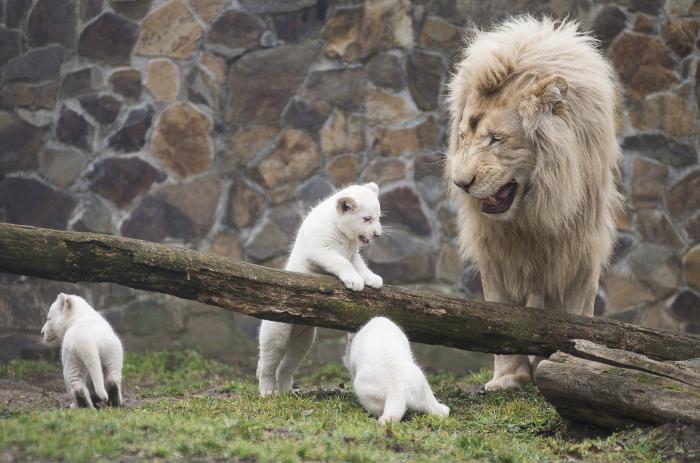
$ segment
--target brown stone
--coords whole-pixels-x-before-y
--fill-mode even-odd
[[[154,183],[162,182],[166,177],[164,173],[159,171],[149,164],[136,157],[119,157],[103,159],[95,164],[92,171],[86,176],[92,190],[111,201],[120,208],[128,206],[134,198],[148,191]]]
[[[245,245],[246,254],[251,257],[254,261],[259,262],[267,260],[279,256],[287,251],[289,244],[289,238],[279,225],[266,218],[261,227],[251,236]]]
[[[178,59],[187,59],[191,56],[203,34],[203,30],[181,0],[170,0],[168,3],[150,12],[143,21],[135,51],[139,54],[146,56],[165,56]]]
[[[87,160],[80,152],[73,150],[67,150],[45,149],[42,153],[39,160],[39,173],[53,184],[61,188],[67,188],[77,179],[82,172]]]
[[[54,109],[58,90],[58,85],[56,81],[51,81],[37,84],[13,83],[6,83],[0,89],[0,108],[7,109],[21,108],[38,109]]]
[[[153,107],[147,107],[130,110],[121,128],[108,138],[108,146],[119,152],[132,152],[140,150],[144,146],[146,135],[151,125],[153,114]]]
[[[375,131],[375,137],[372,146],[372,154],[380,156],[400,156],[422,150],[430,149],[434,149],[438,142],[438,128],[433,119],[429,118],[411,127],[394,129],[392,128],[380,128]]]
[[[363,151],[365,146],[364,133],[364,119],[361,115],[355,114],[350,114],[336,109],[321,130],[320,137],[321,149],[327,154],[331,155],[346,152],[358,152]]]
[[[451,283],[457,282],[462,272],[462,261],[456,248],[449,244],[443,244],[440,253],[437,265],[437,275],[438,279]]]
[[[221,183],[215,175],[208,175],[192,181],[164,187],[159,190],[154,196],[165,201],[179,210],[191,220],[197,237],[204,236],[210,230],[214,223],[216,211],[221,193]]]
[[[251,187],[240,177],[235,182],[230,194],[229,222],[235,227],[240,229],[255,224],[258,219],[262,214],[264,209],[264,199],[258,192]]]
[[[102,12],[104,4],[104,0],[80,0],[80,17],[84,22],[88,22]]]
[[[592,28],[592,31],[596,38],[600,40],[605,47],[607,47],[619,33],[625,29],[626,23],[626,15],[621,9],[613,5],[606,5],[599,11],[594,20]]]
[[[406,167],[404,162],[400,160],[391,158],[387,159],[383,159],[379,158],[372,161],[368,164],[363,173],[363,182],[374,182],[380,185],[384,183],[405,178],[406,176]]]
[[[700,209],[700,170],[695,170],[679,180],[669,188],[667,195],[667,202],[668,208],[673,218],[678,220]]]
[[[410,91],[413,98],[419,108],[424,111],[431,111],[437,109],[439,102],[440,89],[443,77],[445,74],[445,67],[441,57],[437,55],[424,51],[415,49],[409,57],[406,65]]]
[[[354,67],[345,69],[334,69],[312,72],[308,78],[305,86],[304,95],[307,99],[325,101],[342,109],[350,111],[362,110],[367,93],[367,71],[361,67]]]
[[[110,76],[109,80],[115,92],[129,99],[139,99],[142,91],[141,74],[137,69],[128,69],[116,71]]]
[[[333,193],[334,189],[330,182],[325,178],[320,176],[316,176],[306,182],[294,192],[294,199],[300,199],[303,210],[308,210]],[[291,231],[296,233],[296,230]]]
[[[0,172],[5,173],[34,170],[37,165],[37,154],[42,144],[42,130],[29,124],[18,117],[13,112],[0,111],[0,146],[2,146],[2,150],[0,150]]]
[[[339,187],[355,183],[362,167],[364,159],[362,155],[352,154],[346,154],[333,157],[326,165],[326,169],[328,173],[328,177],[335,186]]]
[[[78,113],[65,107],[61,109],[56,128],[56,136],[59,141],[66,144],[81,148],[88,149],[92,138],[93,133],[91,125]]]
[[[137,26],[131,22],[111,12],[105,12],[84,28],[80,34],[78,45],[78,52],[81,57],[91,61],[100,61],[115,66],[129,64],[132,51],[136,42]]]
[[[674,63],[671,52],[660,39],[646,35],[627,32],[623,32],[612,45],[610,56],[621,80],[632,95],[639,97],[667,88],[677,81],[677,76],[673,71]]]
[[[455,212],[447,205],[441,205],[437,211],[438,224],[443,236],[449,239],[456,237],[458,233],[457,216]]]
[[[275,147],[256,167],[256,171],[267,187],[273,188],[292,181],[301,180],[307,177],[320,166],[320,156],[318,148],[309,135],[302,131],[293,129],[285,129]]]
[[[68,220],[78,201],[63,191],[53,189],[34,179],[20,178],[5,178],[0,180],[0,221],[5,222],[62,230],[66,228]]]
[[[684,57],[691,53],[693,49],[700,25],[696,20],[692,19],[675,18],[667,21],[662,25],[661,30],[662,35],[667,45],[680,57]]]
[[[652,206],[662,201],[664,194],[669,173],[668,167],[664,165],[636,158],[633,163],[632,179],[631,186],[631,199],[636,206]]]
[[[249,161],[266,146],[271,143],[278,131],[277,129],[269,127],[252,126],[252,127],[239,128],[231,138],[231,151],[236,162],[244,164]]]
[[[313,43],[303,45],[285,46],[248,53],[235,62],[229,78],[229,94],[226,106],[226,119],[228,123],[244,125],[252,124],[277,125],[281,114],[290,99],[304,80],[308,69],[318,54],[318,45]]]
[[[462,48],[463,33],[463,29],[453,25],[441,18],[429,17],[423,24],[418,41],[419,45],[425,48],[436,48],[444,50],[450,53],[456,52]]]
[[[628,113],[630,121],[635,128],[642,130],[661,130],[673,136],[682,137],[695,136],[697,132],[695,121],[696,113],[694,109],[695,103],[689,101],[690,87],[686,84],[674,93],[664,93],[651,96],[645,99],[631,104]]]
[[[393,91],[400,91],[404,86],[404,78],[402,70],[402,61],[400,56],[393,53],[388,52],[375,55],[367,65],[369,79],[375,86],[387,88]]]
[[[364,2],[364,8],[337,8],[335,13],[327,22],[322,33],[323,38],[326,43],[325,53],[332,58],[339,57],[348,63],[371,55],[379,51],[397,47],[408,48],[412,47],[413,37],[412,22],[409,12],[411,6],[409,0],[389,0],[381,2]]]
[[[654,294],[633,276],[628,274],[615,271],[608,271],[604,276],[602,280],[608,295],[606,313],[612,314],[637,305],[654,300]]]
[[[225,0],[189,0],[189,4],[193,11],[204,21],[209,22],[222,10],[227,1]]]
[[[180,75],[179,68],[172,61],[165,59],[157,59],[149,62],[148,67],[148,72],[145,85],[157,102],[172,102],[176,100],[180,90]]]
[[[238,237],[234,234],[222,232],[216,235],[213,239],[209,249],[209,252],[221,255],[228,258],[238,260],[242,260],[243,256],[243,252],[242,245]]]
[[[689,250],[683,259],[683,280],[689,285],[700,290],[700,245],[697,245]]]
[[[236,57],[248,50],[259,46],[262,34],[267,29],[265,23],[258,17],[245,12],[233,10],[228,10],[223,14],[213,23],[206,40],[207,48],[228,57]]]
[[[655,18],[648,15],[642,14],[638,14],[635,18],[633,29],[636,32],[650,34],[654,32],[655,24]]]
[[[151,142],[151,151],[166,167],[181,176],[193,175],[207,170],[211,164],[213,152],[213,144],[210,134],[212,127],[211,121],[191,104],[179,102],[170,106],[163,111],[156,122],[153,138]]]
[[[87,94],[79,99],[81,105],[90,116],[101,125],[110,125],[114,123],[120,111],[122,105],[120,100],[110,95]]]
[[[370,87],[367,94],[366,111],[368,122],[375,124],[398,124],[412,119],[418,116],[420,112],[415,106],[412,101],[406,99],[403,95],[390,93],[382,89],[375,87]]]
[[[673,251],[665,247],[658,246],[653,244],[642,243],[634,248],[627,258],[627,263],[633,274],[636,279],[647,287],[651,289],[656,299],[666,296],[674,292],[678,285],[679,279],[679,263],[677,257]]]
[[[227,72],[226,62],[224,59],[210,52],[205,52],[201,54],[200,63],[200,67],[204,69],[220,84],[224,83],[226,79],[226,70]]]
[[[642,240],[653,243],[678,249],[682,248],[684,245],[665,213],[657,209],[644,209],[638,211],[636,215],[636,225]]]
[[[445,157],[443,154],[432,151],[433,152],[425,152],[418,155],[414,158],[414,177],[416,181],[425,179],[429,179],[432,181],[437,181],[443,177]]]
[[[423,210],[420,199],[416,193],[410,187],[402,186],[380,194],[380,202],[384,215],[383,222],[403,226],[420,235],[430,235],[431,227],[429,222]]]
[[[82,213],[78,221],[73,226],[74,231],[99,233],[108,234],[115,234],[113,226],[111,212],[103,202],[96,197],[89,197],[84,199],[81,207]]]
[[[700,243],[700,213],[689,219],[683,227],[687,238],[690,244],[692,245]]]
[[[71,47],[75,44],[76,19],[76,10],[73,3],[69,0],[38,0],[34,5],[27,20],[27,37],[30,46],[35,47],[43,46],[52,43],[59,43],[67,47]]]

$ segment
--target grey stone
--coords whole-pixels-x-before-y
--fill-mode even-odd
[[[231,58],[238,56],[249,49],[255,48],[259,45],[262,34],[266,29],[265,23],[258,17],[245,12],[233,10],[228,10],[220,16],[212,25],[211,29],[208,33],[206,43],[208,48],[218,53]]]
[[[0,105],[3,109],[28,108],[33,110],[42,109],[48,109],[53,110],[56,102],[56,98],[58,91],[58,83],[53,81],[38,83],[31,83],[13,82],[4,84],[0,89]]]
[[[20,53],[20,39],[19,32],[0,27],[0,66],[3,66],[9,60],[19,55]]]
[[[633,274],[638,281],[648,287],[656,297],[661,297],[669,294],[674,291],[679,281],[679,262],[677,256],[669,249],[657,245],[644,243],[637,246],[628,257],[627,261]]]
[[[64,50],[62,46],[58,45],[50,45],[46,47],[32,50],[23,55],[12,58],[7,62],[3,68],[3,81],[7,82],[23,80],[36,82],[40,81],[56,79],[60,68],[64,58]]]
[[[61,98],[73,98],[82,94],[90,93],[98,89],[101,84],[102,78],[100,70],[96,67],[85,67],[66,74],[61,81],[59,94]]]
[[[307,209],[314,206],[322,199],[330,195],[334,191],[332,186],[326,179],[319,177],[315,177],[299,188],[294,198],[299,198],[302,202],[303,208]]]
[[[7,0],[6,11],[6,26],[14,29],[19,28],[23,19],[24,19],[32,4],[32,0]]]
[[[622,146],[623,150],[637,152],[649,158],[657,160],[665,164],[675,167],[682,167],[696,163],[698,159],[695,149],[690,145],[681,143],[660,134],[641,134],[625,138]]]
[[[401,229],[392,231],[390,239],[383,239],[370,246],[364,253],[372,270],[383,277],[385,284],[409,283],[432,280],[435,276],[435,261],[438,253],[430,244],[428,240],[419,238]]]
[[[304,95],[308,98],[326,101],[340,108],[350,111],[355,111],[364,107],[367,91],[367,71],[361,67],[354,67],[345,69],[334,69],[314,72],[309,75],[305,88]]]
[[[186,214],[162,199],[147,197],[140,204],[121,225],[121,235],[156,242],[161,242],[167,237],[183,240],[190,240],[196,236],[195,226]]]
[[[154,109],[148,106],[147,108],[132,109],[128,114],[121,128],[108,138],[108,146],[120,152],[132,152],[140,150],[144,146],[146,134],[151,125]]]
[[[78,52],[81,57],[89,60],[100,61],[115,66],[129,64],[131,53],[136,43],[138,28],[135,24],[111,12],[105,12],[84,28],[80,34],[78,45]]]
[[[700,322],[700,297],[694,292],[690,290],[684,290],[676,296],[672,303],[671,308],[672,313],[681,320],[691,322]]]
[[[293,128],[305,130],[311,133],[319,132],[331,111],[331,105],[322,101],[315,101],[311,102],[302,99],[294,98],[285,109],[282,115],[282,121],[284,125]]]
[[[35,4],[31,11],[27,21],[27,34],[29,45],[33,47],[43,46],[52,43],[58,43],[63,45],[68,48],[73,46],[75,42],[75,34],[77,22],[76,9],[73,1],[69,0],[38,0]]]
[[[445,74],[445,66],[440,56],[421,50],[414,50],[408,58],[406,63],[409,86],[412,96],[418,107],[425,111],[430,111],[434,110],[438,107],[440,90],[443,77]]]
[[[103,202],[97,198],[89,197],[84,201],[82,214],[74,226],[74,230],[79,231],[110,234],[114,233],[111,212]]]
[[[593,23],[592,30],[593,34],[607,47],[612,41],[626,26],[626,15],[621,9],[614,5],[605,5],[597,15]]]
[[[422,208],[420,199],[416,193],[409,187],[402,186],[380,194],[380,202],[384,216],[382,220],[384,223],[407,227],[414,232],[421,235],[430,235],[431,231],[431,226],[429,221],[425,215]]]
[[[260,262],[283,254],[288,249],[289,241],[287,234],[275,223],[268,219],[265,219],[259,229],[255,231],[245,245],[246,254],[256,261]]]
[[[313,36],[317,36],[322,26],[323,16],[319,12],[317,8],[307,8],[302,10],[291,12],[279,13],[272,16],[272,20],[275,31],[278,38],[286,43],[298,43]]]
[[[41,147],[43,131],[22,120],[13,113],[4,111],[0,111],[0,151],[0,173],[6,174],[17,171],[23,171],[32,170],[37,167],[37,153]]]
[[[111,125],[116,119],[121,108],[121,102],[116,98],[110,95],[105,95],[89,94],[80,98],[79,101],[82,107],[101,125]]]
[[[48,180],[55,185],[61,188],[65,188],[71,185],[78,177],[82,171],[86,162],[85,158],[80,152],[69,149],[64,150],[60,149],[47,149],[40,155],[39,166],[39,172]]]
[[[84,117],[71,109],[65,107],[61,109],[56,129],[56,136],[59,141],[69,145],[85,149],[89,148],[93,132],[92,127]]]
[[[317,0],[287,0],[283,1],[275,0],[241,0],[240,3],[249,11],[256,13],[279,13],[296,11],[317,5]]]
[[[400,57],[392,53],[381,53],[373,57],[369,62],[367,66],[368,74],[370,81],[375,85],[382,87],[388,88],[394,91],[398,91],[404,87],[403,67]]]

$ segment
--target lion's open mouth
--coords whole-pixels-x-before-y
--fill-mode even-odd
[[[359,238],[359,239],[362,243],[366,245],[369,244],[370,241],[368,237],[364,235],[360,235]]]
[[[513,179],[511,181],[502,186],[495,194],[483,200],[482,199],[481,212],[488,214],[499,214],[507,211],[511,206],[516,194],[518,184]]]

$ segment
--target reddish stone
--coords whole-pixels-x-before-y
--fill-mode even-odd
[[[417,194],[410,187],[400,187],[380,194],[380,202],[384,214],[383,223],[390,223],[405,226],[416,233],[422,235],[430,235],[431,229],[430,223],[425,215],[421,206],[421,202]]]
[[[626,15],[621,9],[613,5],[607,5],[602,8],[597,15],[593,23],[592,32],[600,40],[606,48],[619,33],[625,29],[626,23]]]
[[[669,169],[665,165],[647,161],[636,157],[633,163],[632,179],[631,186],[631,198],[634,204],[638,206],[650,206],[662,202],[669,173]]]
[[[127,98],[134,99],[139,99],[141,95],[142,90],[141,73],[135,69],[128,69],[124,70],[116,71],[110,76],[110,82],[115,92]]]
[[[140,150],[144,146],[146,134],[151,125],[153,114],[153,108],[147,107],[148,108],[133,109],[129,112],[121,128],[108,139],[108,146],[120,152],[132,152]]]
[[[212,25],[207,37],[207,47],[218,53],[228,56],[233,57],[237,56],[249,49],[258,47],[263,32],[267,29],[265,23],[258,17],[245,12],[233,10],[228,10],[217,19]]]
[[[53,189],[34,179],[18,178],[5,178],[0,180],[0,221],[61,230],[66,228],[68,220],[78,201],[63,191]]]
[[[667,204],[670,212],[674,219],[678,220],[700,209],[700,171],[696,170],[677,181],[668,191],[667,196]]]
[[[627,32],[623,32],[612,45],[610,56],[621,80],[632,94],[636,96],[643,96],[667,88],[678,80],[673,70],[675,64],[670,51],[658,38],[646,35]]]
[[[680,57],[684,57],[691,53],[693,49],[700,25],[695,19],[674,18],[664,23],[661,29],[662,35],[667,45]]]
[[[78,54],[83,58],[93,61],[101,61],[114,66],[129,64],[131,54],[137,39],[138,27],[133,23],[111,12],[105,12],[95,20],[86,26],[80,34],[78,45]]]
[[[430,111],[434,110],[438,107],[440,90],[443,77],[445,73],[445,66],[440,56],[422,50],[416,49],[412,53],[407,60],[407,73],[411,94],[418,107],[424,111]]]
[[[65,107],[61,109],[56,129],[56,135],[58,140],[66,144],[86,149],[89,148],[92,135],[92,128],[88,122],[80,115],[71,109]]]
[[[113,96],[107,95],[90,94],[80,98],[79,100],[82,107],[101,125],[111,125],[116,119],[121,108],[121,102]]]
[[[120,233],[124,236],[155,242],[161,242],[167,237],[184,240],[190,240],[196,235],[193,223],[182,211],[160,199],[147,196],[141,203],[122,224]]]

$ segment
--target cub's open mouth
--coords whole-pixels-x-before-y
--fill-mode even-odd
[[[366,245],[369,244],[370,241],[369,238],[364,235],[360,235],[359,238],[359,239],[362,243]]]
[[[488,214],[499,214],[507,211],[511,207],[517,191],[518,183],[513,180],[502,186],[494,195],[482,200],[481,209],[482,212]]]

